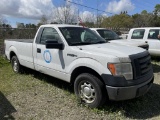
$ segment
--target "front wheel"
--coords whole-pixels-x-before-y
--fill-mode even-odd
[[[87,105],[92,108],[101,106],[102,105],[103,105],[106,99],[106,94],[107,94],[104,84],[96,77],[88,73],[82,73],[84,74],[80,74],[76,79],[74,85],[74,89],[75,93],[80,100],[83,104]]]
[[[21,66],[17,57],[18,56],[13,56],[11,59],[12,68],[15,73],[21,73],[22,71],[22,66]]]

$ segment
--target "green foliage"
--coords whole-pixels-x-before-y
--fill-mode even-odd
[[[0,68],[5,67],[3,66],[9,65],[9,63],[4,57],[0,56]]]
[[[104,21],[102,23],[104,27],[108,27],[121,28],[128,28],[132,27],[133,23],[133,21],[132,17],[126,14],[118,14],[120,15],[115,15],[104,19]]]
[[[139,14],[137,13],[131,16],[127,14],[127,11],[122,11],[119,15],[115,15],[108,17],[104,19],[103,20],[100,26],[103,27],[120,28],[124,28],[141,27],[160,27],[160,4],[157,4],[155,7],[155,11],[154,9],[153,13],[149,13],[145,10],[144,10]]]
[[[145,10],[144,10],[139,14],[137,13],[131,16],[127,14],[127,11],[122,11],[119,15],[115,15],[108,17],[104,19],[103,20],[100,26],[103,27],[107,27],[105,28],[109,27],[118,29],[120,28],[124,28],[141,27],[160,27],[160,4],[157,4],[155,7],[155,9],[153,13],[149,13]]]
[[[25,28],[35,28],[38,27],[34,24],[27,24],[26,23]]]
[[[152,12],[154,13],[152,22],[155,27],[160,27],[160,4],[158,4],[155,6],[155,10]]]
[[[146,15],[147,13],[146,9],[145,11],[144,9],[141,13],[142,15]]]
[[[146,10],[144,10],[140,13],[142,14],[136,14],[132,15],[132,20],[133,18],[134,23],[133,27],[149,27],[153,26],[153,21],[152,23],[153,19],[153,16],[154,18],[153,14],[149,13],[148,14]]]
[[[154,13],[159,16],[160,16],[160,4],[157,4],[155,7]]]
[[[90,27],[90,28],[95,26],[94,23],[95,22],[85,22],[84,25],[88,27]]]

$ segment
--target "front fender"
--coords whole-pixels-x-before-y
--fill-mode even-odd
[[[75,59],[67,68],[66,72],[70,74],[71,76],[71,74],[76,68],[84,66],[92,69],[98,73],[100,75],[105,74],[103,73],[107,74],[110,74],[110,72],[107,67],[107,63],[106,62],[106,66],[104,66],[99,62],[96,60],[89,58],[77,58],[79,59]]]

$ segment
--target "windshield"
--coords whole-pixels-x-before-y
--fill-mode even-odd
[[[114,31],[103,29],[104,30],[100,29],[102,30],[97,30],[97,31],[100,35],[102,37],[106,40],[109,41],[109,40],[113,40],[120,39],[120,38]]]
[[[66,40],[69,45],[87,45],[92,44],[105,43],[106,41],[95,33],[88,28],[78,27],[59,27],[59,28]]]

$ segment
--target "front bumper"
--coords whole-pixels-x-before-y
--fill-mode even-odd
[[[151,87],[154,79],[153,75],[149,80],[143,83],[137,85],[124,87],[117,87],[107,86],[106,84],[106,87],[108,94],[109,99],[112,100],[117,101],[130,99],[138,97],[145,94]]]

